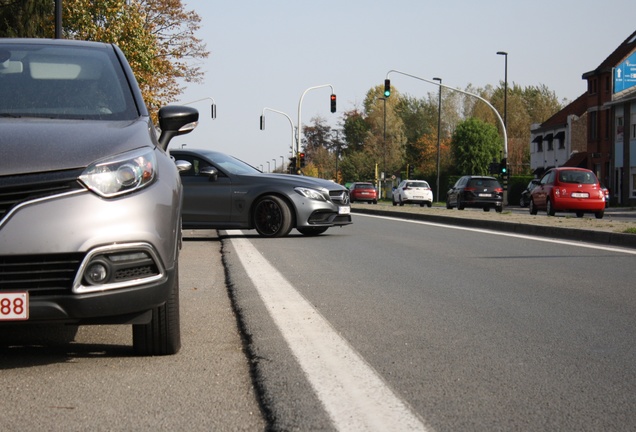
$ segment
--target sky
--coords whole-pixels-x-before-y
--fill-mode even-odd
[[[495,54],[500,50],[508,53],[508,85],[532,86],[545,85],[561,100],[572,101],[586,91],[586,84],[581,75],[597,68],[607,56],[636,30],[633,18],[636,7],[632,0],[606,2],[587,0],[449,0],[433,2],[426,0],[319,0],[315,1],[297,0],[182,0],[185,9],[195,11],[202,19],[197,36],[205,43],[210,56],[199,64],[204,72],[204,83],[188,85],[175,104],[187,104],[200,110],[200,124],[192,133],[172,139],[170,147],[203,148],[231,154],[265,171],[272,171],[290,156],[294,128],[300,123],[307,126],[314,117],[322,117],[334,128],[340,128],[343,113],[362,106],[366,93],[375,86],[382,85],[389,71],[395,70],[426,79],[441,77],[444,85],[462,89],[471,84],[475,87],[498,86],[505,76],[505,56]],[[391,85],[401,93],[420,99],[438,91],[437,86],[397,73],[390,73]],[[330,113],[330,87],[310,88],[331,85],[337,97],[337,113]],[[210,106],[213,100],[216,105],[216,118],[211,118]],[[260,116],[265,113],[265,129],[260,130]]]

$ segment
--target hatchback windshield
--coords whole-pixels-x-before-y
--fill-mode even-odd
[[[590,172],[574,170],[564,170],[559,172],[559,182],[563,183],[584,184],[596,184],[597,180],[594,174]]]
[[[81,119],[132,120],[139,116],[130,90],[130,86],[120,67],[113,67],[118,61],[112,49],[97,50],[93,47],[89,49],[57,45],[23,44],[0,43],[0,113],[0,117],[38,117],[64,119]]]
[[[424,182],[408,182],[406,186],[410,188],[429,188],[429,187],[428,183]]]
[[[469,187],[479,187],[496,188],[500,187],[500,186],[497,180],[493,179],[471,179],[468,184]]]

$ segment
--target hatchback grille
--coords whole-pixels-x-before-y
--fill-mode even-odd
[[[73,170],[45,173],[0,177],[0,221],[16,206],[20,204],[31,200],[55,195],[74,190],[78,190],[84,187],[76,180],[83,170]]]
[[[77,272],[84,255],[83,253],[73,253],[69,254],[33,255],[0,256],[0,292],[17,291],[29,291],[31,296],[37,296],[70,293]]]

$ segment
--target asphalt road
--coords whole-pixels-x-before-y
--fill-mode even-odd
[[[536,430],[619,431],[636,429],[636,353],[633,342],[636,331],[636,298],[633,293],[633,271],[636,255],[623,250],[544,238],[538,240],[473,230],[355,215],[355,224],[312,239],[296,235],[273,241],[235,232],[221,236],[232,289],[255,370],[255,380],[268,419],[275,430],[359,430],[346,425],[355,416],[367,430],[425,430],[448,431]],[[368,377],[348,364],[351,357],[358,357],[386,385],[392,405],[419,423],[403,429],[379,423],[373,412],[387,407],[365,400],[366,408],[355,402],[369,395]],[[350,348],[341,355],[328,349],[343,342]],[[327,365],[322,369],[314,364],[322,358]],[[333,379],[333,388],[323,388]]]

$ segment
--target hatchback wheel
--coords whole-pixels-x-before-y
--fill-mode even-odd
[[[180,331],[179,298],[179,283],[178,264],[176,273],[175,271],[174,281],[169,298],[166,303],[152,310],[152,318],[150,322],[146,324],[137,324],[133,325],[133,347],[136,354],[144,356],[170,355],[178,352],[181,346]]]
[[[547,215],[550,216],[555,216],[555,210],[552,203],[550,199],[547,199],[546,202],[546,207]]]
[[[595,217],[598,219],[602,219],[604,215],[604,210],[600,210],[602,211],[595,212]]]
[[[457,209],[460,210],[464,210],[464,205],[461,201],[461,199],[459,195],[457,197]]]
[[[529,203],[529,211],[531,215],[536,215],[538,211],[538,210],[533,200],[531,199]]]
[[[577,211],[576,213],[576,217],[578,218],[582,218],[584,216],[584,212],[580,211]]]
[[[261,198],[257,201],[254,207],[253,218],[254,227],[261,236],[268,237],[282,237],[287,235],[292,229],[292,217],[290,208],[285,201],[278,197],[273,195],[269,195]]]

